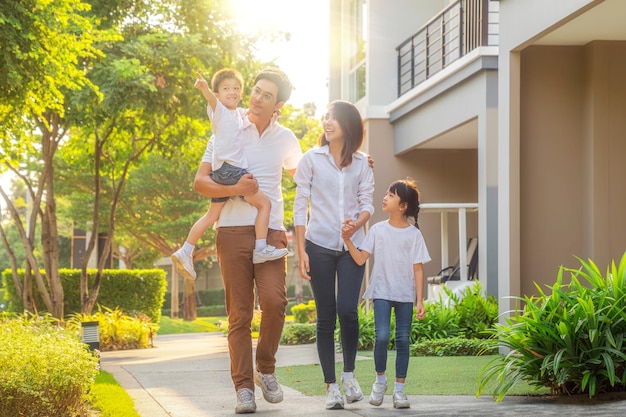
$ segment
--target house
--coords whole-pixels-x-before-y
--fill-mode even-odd
[[[407,176],[417,179],[425,209],[419,220],[433,261],[425,266],[426,275],[435,273],[450,260],[462,257],[466,237],[479,236],[479,278],[487,293],[499,296],[502,312],[509,309],[504,297],[536,293],[535,282],[543,287],[554,282],[559,266],[578,267],[575,256],[592,259],[603,269],[611,259],[619,260],[626,249],[626,164],[620,162],[626,154],[626,76],[626,2],[619,0],[330,0],[330,40],[329,98],[353,101],[361,111],[366,129],[365,150],[375,159],[376,201],[381,201],[389,182]],[[378,209],[371,221],[380,221],[386,216]]]

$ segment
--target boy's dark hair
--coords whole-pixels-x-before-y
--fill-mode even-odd
[[[413,217],[415,227],[419,228],[418,223],[418,216],[420,209],[420,194],[415,181],[409,177],[405,177],[407,178],[394,181],[389,187],[389,192],[398,195],[401,203],[407,203],[407,208],[404,214],[406,218]]]
[[[225,68],[216,72],[213,76],[211,80],[211,87],[214,92],[218,92],[219,85],[226,79],[234,79],[238,81],[243,91],[244,83],[243,78],[241,74],[238,70],[230,68]]]
[[[340,100],[334,100],[328,106],[328,113],[331,113],[340,126],[344,137],[344,146],[342,150],[342,158],[341,163],[342,167],[350,166],[352,160],[352,156],[362,145],[364,137],[364,128],[362,119],[358,110],[352,103]],[[328,144],[324,131],[319,138],[319,145],[322,146]]]
[[[262,70],[256,77],[254,81],[255,86],[259,80],[265,79],[273,83],[277,86],[278,90],[277,97],[277,102],[286,102],[290,97],[293,87],[292,83],[284,72],[278,68],[270,67]]]

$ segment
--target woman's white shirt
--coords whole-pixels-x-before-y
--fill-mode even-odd
[[[354,152],[351,165],[341,169],[337,167],[327,145],[306,151],[299,164],[294,177],[297,185],[294,203],[294,226],[307,226],[305,238],[319,246],[332,250],[345,250],[345,245],[341,236],[342,223],[347,219],[356,220],[361,212],[368,211],[371,215],[374,211],[373,201],[374,183],[374,176],[366,154],[359,152]],[[365,236],[363,226],[354,233],[352,239],[356,246]]]

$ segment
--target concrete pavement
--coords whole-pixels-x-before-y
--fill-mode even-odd
[[[194,334],[156,336],[154,349],[102,352],[102,368],[112,374],[131,396],[141,417],[207,417],[235,415],[234,410],[236,397],[229,370],[229,361],[226,337],[217,333],[198,333]],[[411,409],[395,410],[392,406],[391,396],[387,395],[381,408],[368,405],[367,398],[357,403],[347,404],[345,410],[324,410],[324,396],[306,396],[283,385],[284,401],[278,404],[264,402],[260,389],[256,389],[257,414],[267,416],[331,416],[335,417],[430,416],[484,416],[513,417],[536,416],[623,416],[626,412],[626,400],[610,400],[585,403],[534,397],[506,397],[501,403],[495,403],[489,395],[477,399],[473,396],[430,396],[409,395]],[[315,345],[280,346],[277,356],[277,367],[319,363]],[[361,381],[363,388],[367,381]]]

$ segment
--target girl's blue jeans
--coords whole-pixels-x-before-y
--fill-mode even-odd
[[[317,320],[316,334],[318,355],[326,384],[336,382],[335,363],[335,348],[334,335],[337,316],[340,324],[340,335],[343,357],[343,372],[354,372],[359,336],[358,303],[360,296],[360,291],[365,266],[360,266],[355,263],[348,251],[338,251],[326,249],[306,240],[305,249],[309,257],[311,284],[316,304]]]
[[[413,315],[413,303],[403,302],[397,302],[380,299],[374,299],[375,341],[374,352],[375,368],[377,373],[382,373],[386,371],[388,349],[391,332],[390,325],[392,307],[395,312],[396,333],[395,337],[396,351],[396,378],[406,378],[408,368],[409,356],[410,334]]]

